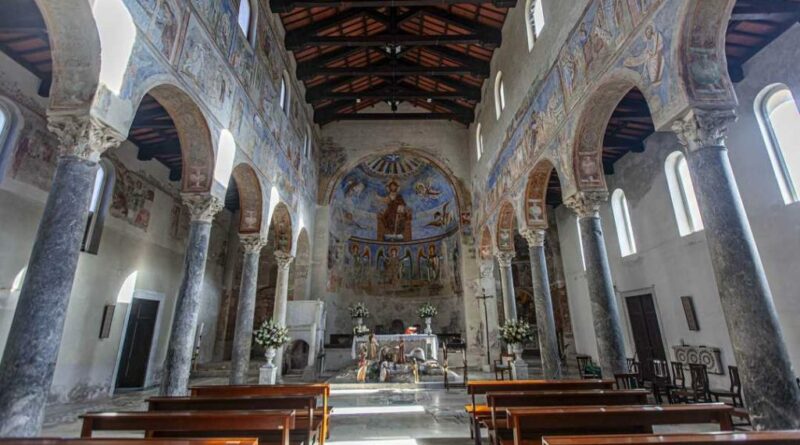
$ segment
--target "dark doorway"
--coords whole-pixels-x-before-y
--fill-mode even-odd
[[[134,298],[130,308],[130,314],[123,344],[117,378],[116,387],[123,389],[144,387],[159,305],[159,301]]]
[[[665,352],[657,315],[651,293],[638,296],[626,297],[626,303],[634,340],[636,352],[644,380],[651,380],[653,372],[652,359],[666,360]]]

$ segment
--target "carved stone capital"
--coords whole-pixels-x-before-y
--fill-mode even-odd
[[[515,256],[515,252],[511,251],[496,251],[495,255],[501,268],[510,267]]]
[[[530,248],[535,246],[540,247],[544,245],[545,235],[546,237],[546,231],[542,229],[527,228],[521,231],[521,235],[525,238]]]
[[[735,110],[730,109],[728,110],[694,110],[681,120],[678,120],[673,123],[672,129],[676,134],[680,142],[690,153],[706,147],[719,147],[724,146],[724,141],[729,125],[736,121],[737,118]]]
[[[48,129],[59,138],[59,152],[61,156],[76,156],[83,159],[96,162],[105,151],[122,143],[126,138],[116,130],[101,121],[87,115],[63,114],[49,114],[48,119]]]
[[[263,248],[266,243],[266,240],[258,234],[239,234],[239,241],[246,254],[254,253],[258,253]]]
[[[277,249],[274,253],[275,258],[277,262],[279,270],[287,271],[295,257],[288,253]]]
[[[594,217],[598,215],[600,206],[608,200],[608,192],[604,191],[591,191],[589,192],[579,192],[569,197],[564,200],[564,205],[573,211],[580,218]]]
[[[223,202],[218,198],[206,193],[184,193],[182,197],[184,204],[189,208],[191,219],[191,221],[212,222],[213,218],[223,207]]]

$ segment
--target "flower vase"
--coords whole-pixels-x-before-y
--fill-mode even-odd
[[[519,361],[523,360],[522,357],[523,352],[524,348],[522,344],[520,343],[513,343],[515,344],[511,344],[511,350],[515,357],[515,360]]]
[[[515,358],[515,360],[511,363],[512,367],[512,378],[515,380],[525,380],[529,378],[528,366],[523,357],[523,344],[519,343],[515,343],[510,345]]]
[[[266,365],[271,367],[275,366],[273,362],[277,354],[277,349],[273,347],[269,347],[266,349],[265,356],[267,360],[267,361]]]
[[[426,327],[424,331],[425,334],[430,335],[432,334],[432,329],[431,327],[432,319],[431,317],[427,317],[423,320],[425,321]]]
[[[362,327],[363,325],[363,318],[359,317],[355,319],[357,328],[358,327]]]

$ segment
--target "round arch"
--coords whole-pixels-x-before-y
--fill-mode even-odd
[[[510,201],[504,201],[501,205],[498,215],[496,235],[497,250],[507,252],[514,251],[514,239],[515,231],[518,226],[514,207]]]
[[[236,185],[238,191],[240,210],[239,233],[256,233],[261,232],[263,216],[263,196],[261,184],[256,173],[249,164],[241,163],[234,168],[231,176]]]
[[[558,175],[553,162],[545,157],[537,162],[529,174],[524,196],[523,206],[526,226],[533,228],[546,228],[548,224],[546,204],[547,191],[551,176],[554,174]]]

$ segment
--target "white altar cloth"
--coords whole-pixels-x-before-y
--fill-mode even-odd
[[[385,335],[374,335],[381,347],[388,342],[398,342],[402,339],[405,344],[405,350],[406,354],[410,353],[414,348],[422,347],[425,352],[426,359],[438,360],[438,336],[430,334],[389,334]],[[352,345],[351,356],[354,361],[358,358],[358,349],[360,345],[368,342],[368,336],[362,337],[355,337]]]

